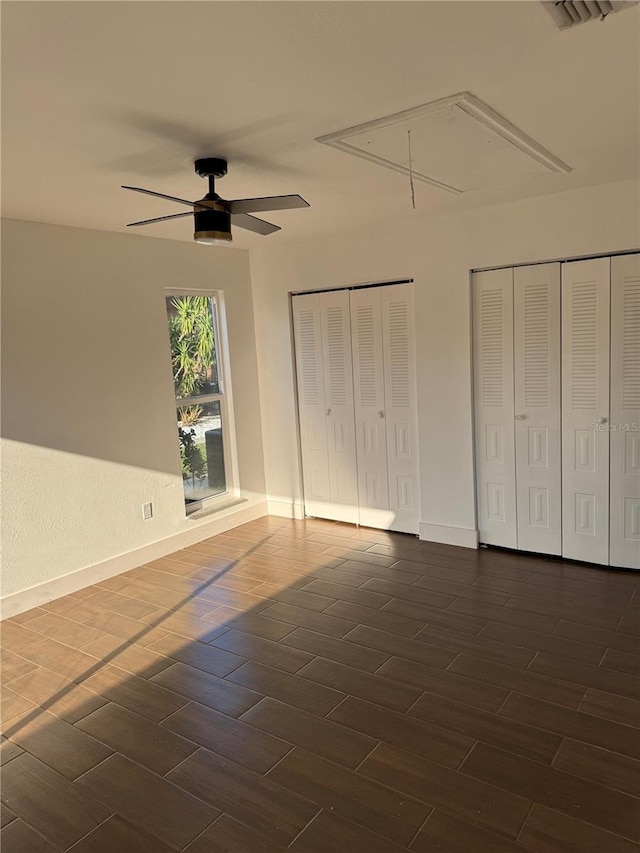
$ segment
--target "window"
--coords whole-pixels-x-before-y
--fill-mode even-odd
[[[224,503],[239,496],[234,479],[235,466],[232,451],[232,416],[228,377],[226,373],[226,346],[221,334],[221,298],[219,294],[213,295],[194,292],[176,292],[166,297],[166,303],[176,404],[177,424],[185,502],[188,514],[206,505]]]

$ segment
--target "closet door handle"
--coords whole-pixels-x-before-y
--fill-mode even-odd
[[[521,421],[526,419],[526,415],[522,414],[518,414],[520,415],[515,415],[515,420],[517,420]]]
[[[607,422],[607,418],[603,417],[602,417],[598,419],[597,423],[600,424],[604,424]]]
[[[377,412],[377,416],[379,419],[383,419],[384,417],[384,411],[381,410]]]
[[[325,413],[327,417],[328,416],[331,414],[331,409],[329,408],[327,408]]]

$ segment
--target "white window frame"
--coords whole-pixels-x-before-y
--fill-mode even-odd
[[[196,288],[167,288],[165,292],[165,317],[166,315],[166,300],[179,296],[191,296],[206,297],[211,300],[214,329],[217,374],[219,391],[216,393],[177,398],[174,392],[174,415],[178,408],[219,401],[222,431],[226,489],[223,493],[195,501],[185,501],[185,509],[187,516],[203,511],[210,512],[227,508],[242,499],[238,477],[239,470],[231,379],[229,367],[230,361],[224,295],[223,291],[204,290]],[[176,420],[176,440],[178,441],[177,422]]]

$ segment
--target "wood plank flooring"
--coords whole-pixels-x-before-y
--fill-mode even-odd
[[[322,520],[295,521],[266,517],[8,620],[2,624],[3,711],[1,844],[3,853],[320,853],[602,853],[640,853],[640,574],[486,549],[477,552]]]

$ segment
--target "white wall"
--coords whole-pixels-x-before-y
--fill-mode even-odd
[[[251,266],[261,387],[269,390],[261,398],[264,434],[267,493],[272,509],[299,508],[301,496],[295,417],[288,300],[288,292],[410,277],[415,279],[422,506],[423,523],[461,529],[464,536],[452,532],[451,541],[471,541],[475,525],[475,509],[472,434],[472,399],[469,271],[473,268],[550,259],[636,248],[640,242],[640,200],[636,182],[623,182],[543,197],[506,205],[414,221],[345,236],[252,251]],[[433,527],[425,532],[446,538],[446,532]]]
[[[213,248],[159,239],[7,220],[2,229],[3,387],[3,593],[4,597],[125,554],[120,570],[143,560],[144,547],[156,542],[155,555],[213,534],[211,520],[186,520],[182,489],[164,295],[168,287],[223,289],[228,323],[241,487],[248,504],[264,511],[264,471],[248,253],[243,251]],[[141,503],[153,501],[154,519],[141,519]],[[224,526],[234,525],[228,516]]]

